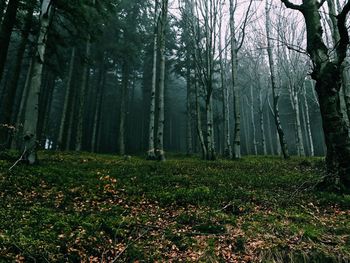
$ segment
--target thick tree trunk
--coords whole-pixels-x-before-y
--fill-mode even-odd
[[[64,100],[62,115],[60,123],[57,144],[60,150],[61,149],[63,148],[63,140],[65,129],[67,126],[67,117],[68,119],[70,112],[69,114],[68,108],[69,110],[69,102],[72,101],[72,84],[74,67],[75,61],[76,51],[76,47],[73,47],[72,49],[69,67],[68,79],[67,80],[65,95]]]
[[[346,57],[346,54],[349,43],[349,37],[348,30],[346,26],[346,19],[350,9],[350,2],[347,2],[337,17],[337,25],[336,29],[338,30],[340,39],[335,48],[336,54],[336,58],[330,58],[330,51],[324,43],[322,34],[323,32],[321,21],[321,16],[319,10],[320,6],[317,0],[304,1],[302,5],[296,5],[292,4],[287,0],[282,0],[287,7],[298,10],[302,13],[305,19],[307,34],[307,50],[312,60],[314,67],[311,77],[316,81],[316,90],[318,95],[325,139],[327,150],[327,158],[326,156],[329,177],[326,183],[329,186],[328,180],[334,185],[339,177],[341,185],[349,189],[350,187],[350,143],[349,130],[344,119],[340,105],[340,97],[339,93],[342,83],[343,63]]]
[[[336,74],[329,73],[324,77],[322,79],[316,80],[316,90],[318,94],[325,138],[327,149],[327,161],[328,169],[331,174],[337,170],[342,184],[348,188],[350,187],[350,141],[348,129],[341,112],[339,93],[334,93],[333,90],[338,88],[339,91],[340,87],[335,87],[339,82],[333,77],[337,74],[340,78],[340,73]],[[329,178],[333,180],[337,178]]]
[[[19,0],[9,0],[4,18],[1,25],[0,32],[0,81],[1,79],[4,71],[6,59],[10,42],[12,31],[14,26],[16,22],[16,17],[19,4]]]
[[[88,83],[88,79],[90,74],[89,71],[90,71],[89,62],[91,47],[91,38],[89,35],[86,43],[85,56],[83,64],[82,77],[79,93],[78,111],[77,118],[77,128],[76,132],[75,149],[77,151],[81,151],[82,149],[83,132],[84,114],[85,105],[86,97],[86,92]]]
[[[36,152],[37,148],[37,128],[39,113],[39,97],[41,85],[42,77],[42,72],[44,61],[46,48],[47,34],[49,29],[51,8],[51,0],[44,0],[41,7],[40,22],[40,28],[37,43],[35,57],[33,62],[30,80],[30,88],[27,100],[26,106],[24,126],[24,152],[25,150],[24,158],[29,164],[33,164],[37,162],[37,156]]]
[[[159,50],[160,58],[159,86],[158,103],[158,118],[157,141],[157,149],[156,151],[157,159],[161,161],[165,161],[164,142],[164,132],[165,114],[164,110],[165,80],[165,50],[166,38],[165,40],[167,22],[168,8],[168,0],[163,0],[162,3],[161,26],[160,35],[160,46]]]
[[[271,28],[269,12],[269,6],[267,1],[266,4],[266,24],[267,46],[268,44],[267,50],[270,69],[270,74],[272,90],[273,102],[273,109],[275,124],[277,129],[279,141],[280,147],[281,145],[281,150],[284,158],[288,160],[289,156],[287,145],[285,141],[285,137],[284,132],[281,125],[279,112],[278,105],[279,96],[276,90],[277,89],[276,80],[275,67],[273,55],[273,45],[271,39]]]
[[[20,43],[18,47],[15,61],[15,66],[9,84],[4,86],[4,94],[1,111],[2,113],[1,119],[1,123],[3,124],[16,125],[12,121],[14,120],[13,113],[16,96],[18,84],[21,72],[23,59],[26,48],[31,27],[32,27],[34,4],[31,4],[27,11],[27,15],[25,19],[25,24],[23,29]],[[6,141],[10,142],[8,135],[8,131],[0,128],[0,142]],[[11,145],[7,145],[8,148]]]

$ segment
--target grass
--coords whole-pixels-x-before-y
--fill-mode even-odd
[[[322,160],[317,158],[308,159],[296,158],[286,161],[276,157],[246,157],[239,161],[219,160],[212,163],[177,155],[172,157],[165,163],[149,161],[136,157],[129,159],[110,155],[40,152],[40,165],[32,166],[18,165],[10,173],[8,169],[16,160],[10,155],[0,161],[0,262],[146,262],[161,261],[226,262],[230,261],[245,262],[345,262],[350,259],[350,196],[317,191],[313,188],[322,177]]]

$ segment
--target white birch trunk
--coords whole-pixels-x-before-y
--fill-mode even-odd
[[[25,153],[24,158],[29,164],[33,164],[37,162],[37,128],[39,112],[39,97],[42,79],[42,73],[45,55],[47,38],[50,23],[51,11],[51,0],[43,0],[41,7],[39,35],[37,41],[35,56],[32,67],[30,79],[30,88],[26,104],[24,127],[24,149]]]
[[[164,107],[165,73],[165,39],[166,29],[168,10],[168,0],[163,0],[162,3],[161,25],[160,36],[160,63],[159,82],[158,115],[157,143],[157,148],[156,152],[157,156],[157,159],[161,161],[165,161],[164,142],[164,124],[165,120],[164,111]]]
[[[237,85],[237,72],[238,70],[237,47],[235,35],[234,14],[234,4],[233,0],[230,0],[230,23],[231,45],[231,61],[232,83],[233,92],[234,112],[234,126],[233,151],[233,155],[235,159],[241,159],[241,142],[240,133],[241,129],[240,118],[240,100],[239,89]]]
[[[148,138],[148,144],[147,159],[150,160],[154,160],[156,159],[155,148],[155,141],[154,137],[155,133],[155,113],[156,107],[155,103],[156,99],[156,89],[157,67],[157,60],[158,46],[159,20],[158,7],[159,3],[158,0],[156,0],[155,4],[154,25],[153,48],[153,58],[152,77],[150,104]]]

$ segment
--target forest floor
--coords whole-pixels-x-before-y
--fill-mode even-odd
[[[315,185],[321,180],[323,161],[319,158],[295,158],[285,161],[277,157],[246,157],[239,161],[221,160],[210,162],[174,155],[165,163],[147,161],[139,157],[125,158],[109,155],[40,152],[40,165],[30,167],[20,164],[7,171],[16,160],[13,155],[3,155],[0,161],[0,262],[196,262],[347,262],[350,258],[350,195],[341,195],[315,190]]]

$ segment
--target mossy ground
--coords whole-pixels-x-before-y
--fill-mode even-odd
[[[210,162],[179,156],[170,156],[168,161],[163,163],[145,160],[139,157],[125,158],[109,155],[40,152],[40,164],[32,167],[20,163],[9,172],[8,168],[16,161],[10,156],[0,161],[0,262],[159,262],[325,262],[347,262],[350,258],[350,196],[317,191],[314,186],[322,179],[322,159],[309,159],[294,158],[285,161],[277,157],[246,157],[239,161],[221,160]]]

